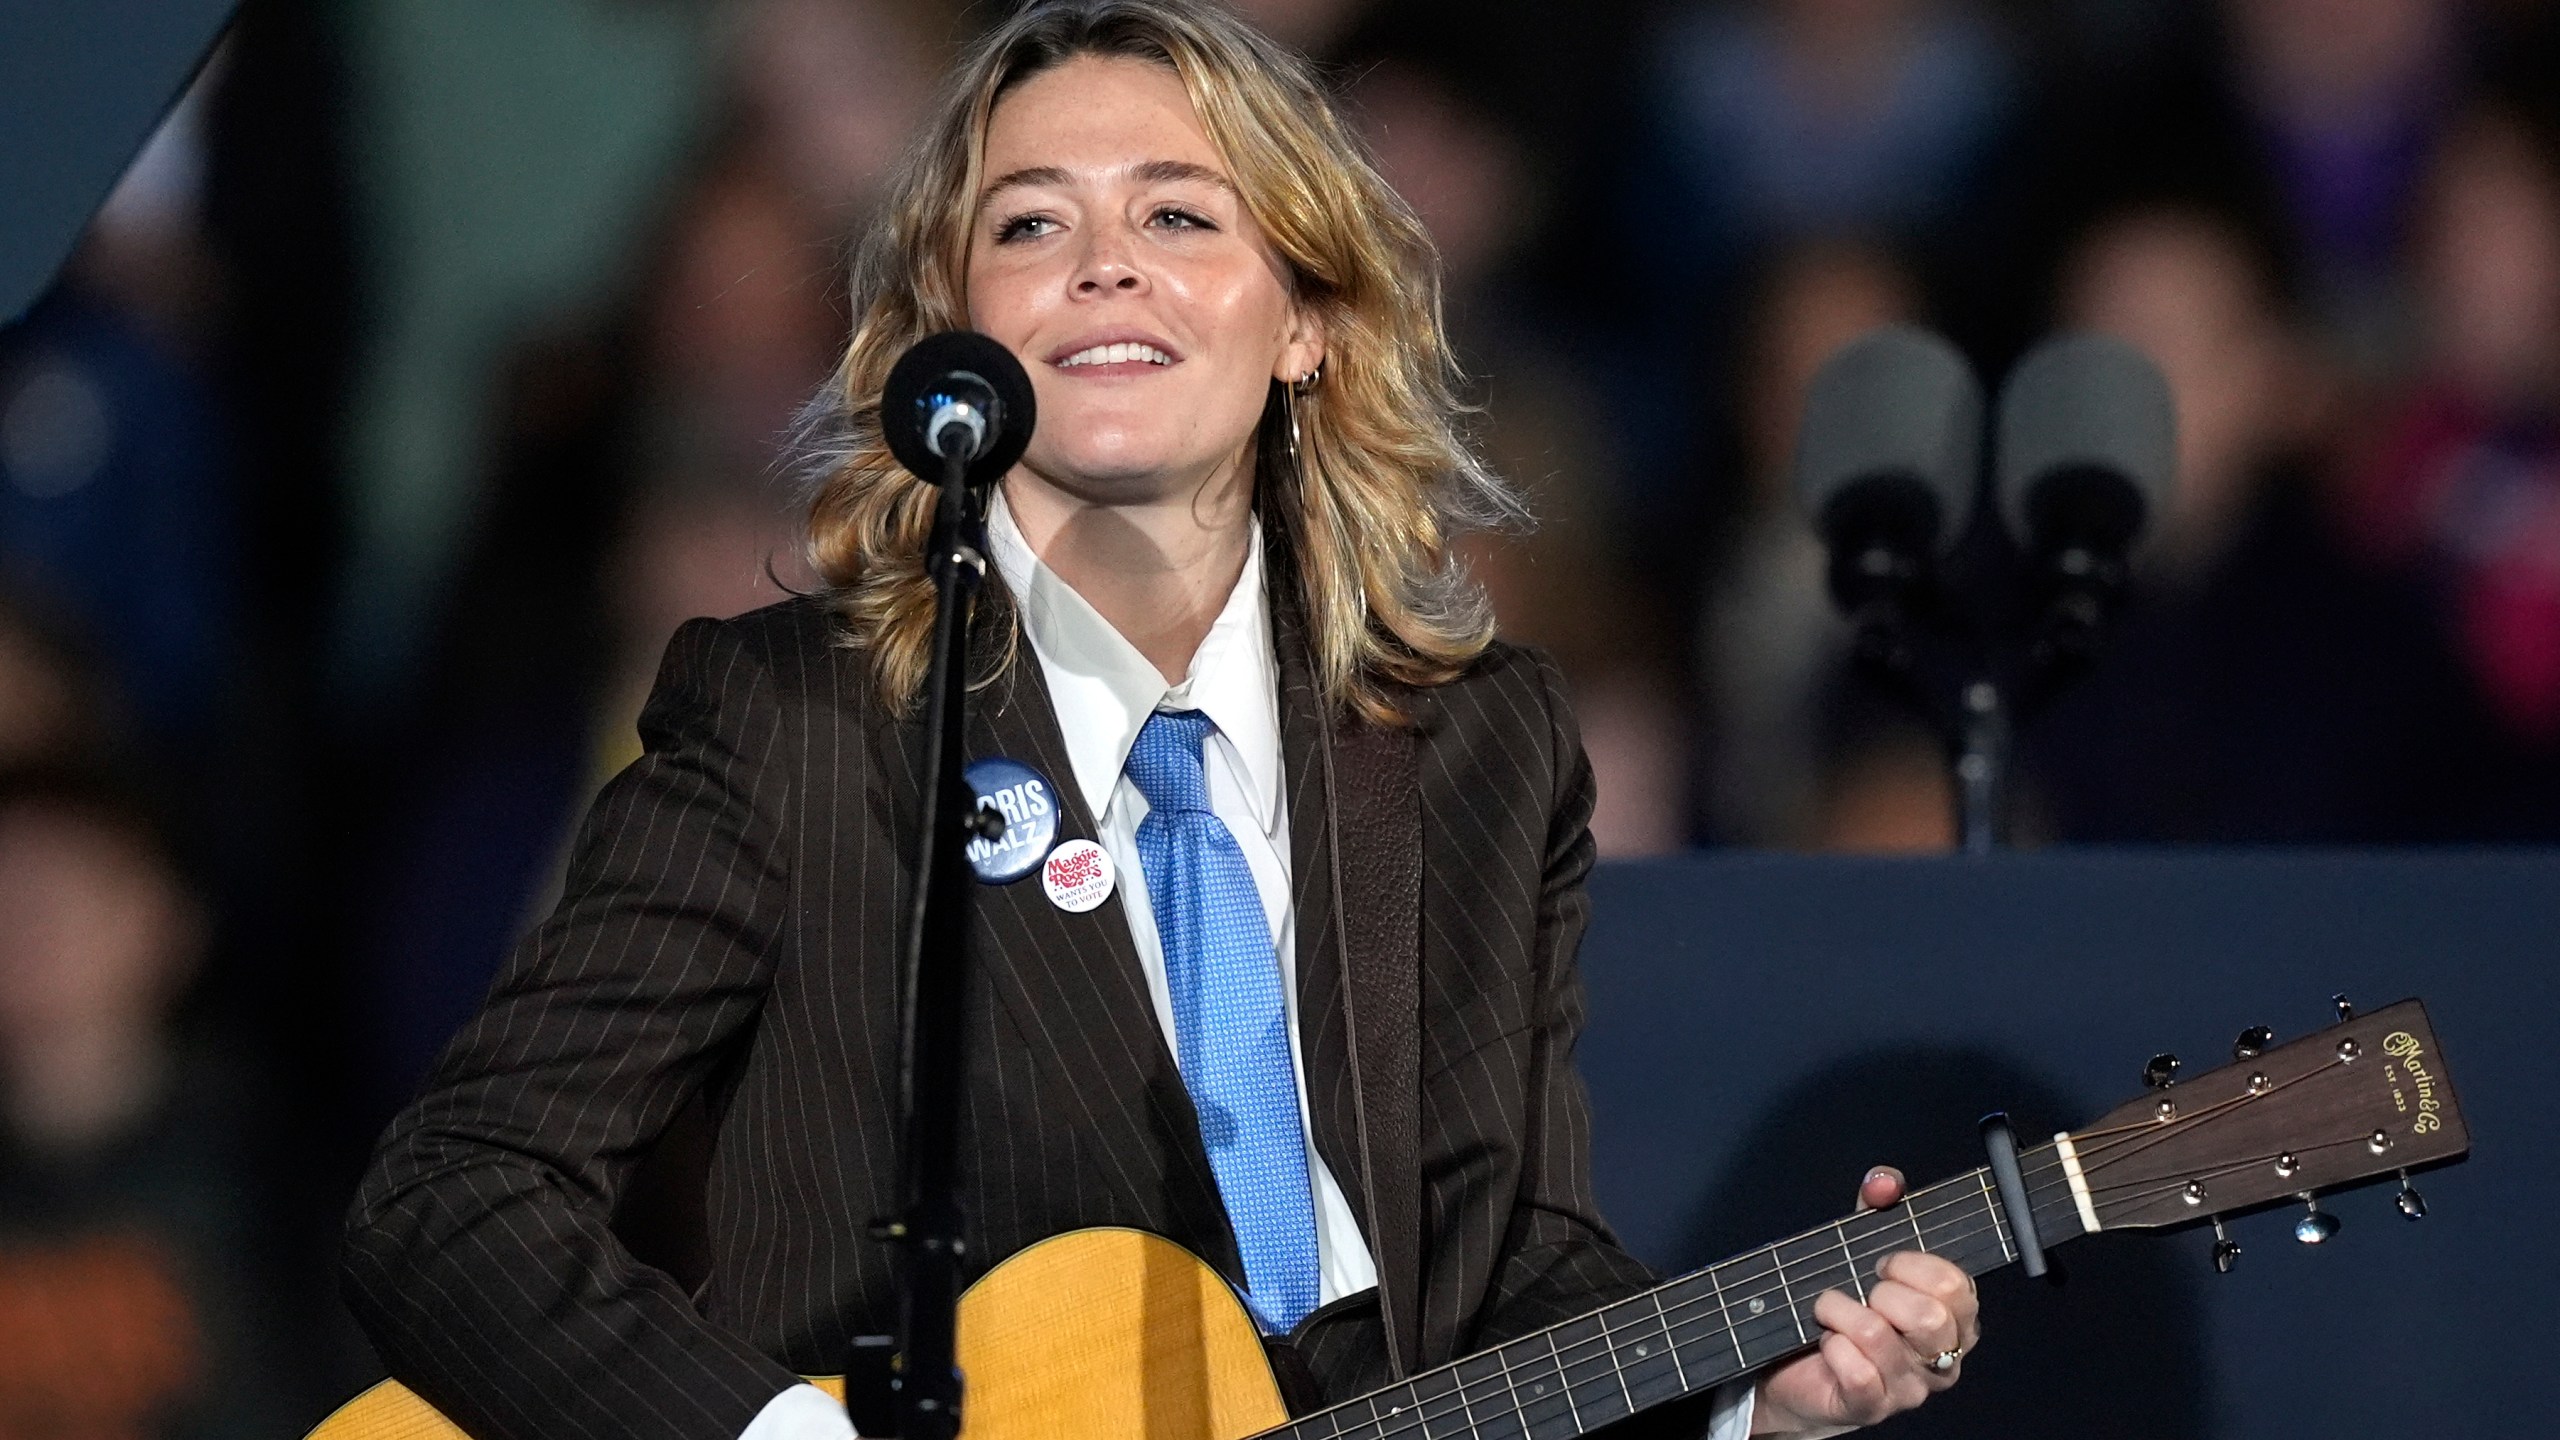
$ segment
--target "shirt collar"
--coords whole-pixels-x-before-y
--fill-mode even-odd
[[[1247,799],[1256,823],[1268,833],[1277,808],[1281,766],[1277,704],[1278,677],[1264,583],[1264,543],[1259,524],[1253,526],[1243,570],[1179,686],[1168,686],[1154,666],[1078,593],[1035,555],[1013,520],[1000,487],[990,500],[987,529],[991,558],[1017,605],[1024,630],[1048,683],[1078,787],[1097,821],[1105,813],[1135,739],[1151,713],[1159,709],[1199,709],[1227,737],[1243,764]]]

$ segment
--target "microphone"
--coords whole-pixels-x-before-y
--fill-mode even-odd
[[[2172,395],[2160,370],[2141,350],[2119,339],[2091,333],[2060,335],[2037,346],[2015,366],[2003,388],[1997,420],[1997,493],[2004,522],[2042,575],[2048,606],[2043,644],[2052,653],[2087,654],[2127,577],[2129,556],[2150,515],[2166,502],[2175,471],[2176,419]]]
[[[1808,389],[1798,443],[1794,490],[1799,506],[1829,546],[1831,593],[1843,610],[1856,615],[1876,604],[1896,602],[1928,575],[1961,528],[1954,522],[1970,509],[1979,473],[1983,390],[1964,356],[1943,338],[1917,327],[1893,326],[1872,331],[1841,348],[1820,368]]]
[[[914,344],[893,367],[882,390],[882,426],[893,454],[906,469],[928,481],[941,484],[951,463],[965,465],[965,482],[974,488],[992,485],[1018,462],[1034,432],[1036,408],[1030,380],[1022,365],[1004,345],[981,333],[955,329],[930,336]]]

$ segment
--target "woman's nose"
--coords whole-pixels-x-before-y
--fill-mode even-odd
[[[1128,236],[1112,231],[1091,234],[1080,261],[1072,288],[1080,295],[1097,297],[1110,292],[1137,293],[1147,289],[1147,278],[1136,262]]]

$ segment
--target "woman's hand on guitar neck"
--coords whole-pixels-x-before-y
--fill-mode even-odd
[[[1813,1311],[1825,1332],[1817,1349],[1769,1371],[1758,1384],[1751,1434],[1824,1437],[1873,1423],[1914,1407],[1957,1381],[1962,1359],[1976,1345],[1978,1303],[1971,1277],[1944,1258],[1908,1250],[1885,1257],[1864,1305],[1837,1290],[1823,1293]],[[1906,1187],[1902,1173],[1890,1167],[1877,1167],[1860,1184],[1860,1204],[1881,1210],[1901,1201]],[[1943,1374],[1931,1370],[1929,1361],[1952,1349],[1960,1358]]]

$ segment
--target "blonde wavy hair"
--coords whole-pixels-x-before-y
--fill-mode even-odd
[[[1381,684],[1433,685],[1456,677],[1492,640],[1491,610],[1452,556],[1456,533],[1521,518],[1519,504],[1473,454],[1460,433],[1459,376],[1443,331],[1438,257],[1414,212],[1376,173],[1305,62],[1221,8],[1178,0],[1037,0],[970,48],[891,190],[886,213],[859,250],[852,281],[853,336],[837,371],[803,416],[800,449],[811,488],[808,553],[854,646],[868,653],[880,694],[893,709],[910,706],[923,682],[935,599],[922,559],[932,525],[934,490],[899,467],[882,436],[878,394],[897,356],[922,336],[969,323],[964,280],[990,116],[1009,87],[1077,56],[1135,57],[1172,67],[1268,241],[1286,263],[1298,301],[1322,315],[1327,352],[1318,382],[1293,395],[1274,382],[1256,443],[1257,504],[1298,588],[1317,688],[1329,703],[1384,721],[1399,718]]]

